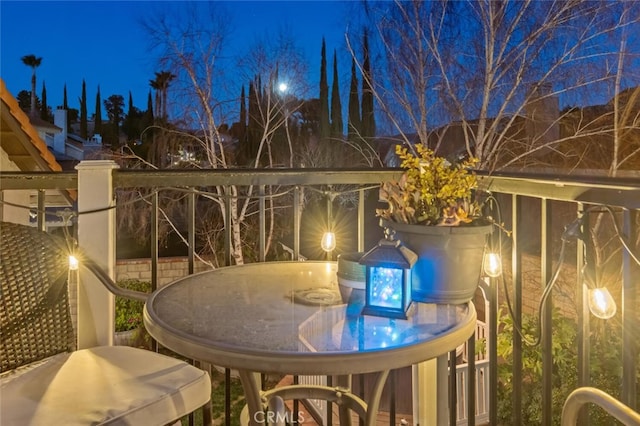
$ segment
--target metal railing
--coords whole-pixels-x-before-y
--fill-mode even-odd
[[[546,283],[552,279],[558,236],[556,232],[558,211],[570,212],[565,224],[577,217],[581,217],[590,206],[608,206],[616,209],[620,230],[625,239],[632,242],[638,240],[638,210],[640,206],[640,179],[633,177],[608,178],[591,175],[571,176],[549,174],[499,173],[488,174],[479,172],[481,186],[500,199],[504,209],[502,213],[505,226],[513,231],[507,253],[510,258],[513,319],[520,322],[528,295],[523,292],[522,259],[532,235],[536,233],[540,263],[540,281]],[[379,182],[400,177],[400,171],[392,169],[342,170],[249,170],[235,169],[208,171],[147,171],[113,170],[113,182],[115,189],[145,188],[152,191],[163,188],[187,188],[187,222],[189,270],[193,271],[195,251],[195,221],[198,192],[205,188],[222,188],[255,186],[259,217],[258,260],[265,260],[265,201],[269,196],[264,190],[267,186],[291,187],[293,200],[291,206],[294,257],[300,255],[300,240],[305,231],[300,226],[302,188],[315,188],[324,191],[339,185],[349,185],[357,190],[357,224],[353,237],[359,250],[364,249],[365,219],[365,195],[367,190],[374,191]],[[636,374],[638,347],[632,332],[638,328],[636,288],[631,278],[634,268],[633,255],[623,249],[621,256],[622,280],[622,305],[619,311],[622,334],[622,380],[619,399],[632,410],[637,410]],[[497,407],[498,361],[495,337],[498,333],[498,281],[492,278],[488,287],[486,321],[488,325],[488,370],[471,359],[468,368],[475,371],[466,382],[469,397],[467,423],[476,424],[477,375],[480,370],[488,387],[489,423],[498,424]],[[35,207],[44,205],[45,190],[75,190],[78,186],[77,172],[47,173],[4,173],[0,174],[1,191],[24,190],[37,191],[39,201]],[[550,425],[559,419],[552,419],[552,389],[553,359],[552,307],[550,302],[542,312],[544,326],[541,331],[542,371],[542,424]],[[578,386],[589,386],[589,314],[584,287],[579,283],[576,288],[578,335],[577,343],[578,349]],[[523,338],[513,331],[512,380],[516,383],[523,381]],[[518,386],[514,386],[512,397],[512,416],[510,424],[522,425],[522,395]],[[154,210],[152,221],[152,241],[158,241],[158,203],[152,199]],[[231,264],[231,237],[229,229],[225,229],[225,264]],[[582,241],[577,240],[575,267],[578,272],[584,264]],[[152,244],[152,253],[153,280],[157,280],[158,255],[157,244]],[[457,412],[455,397],[449,399],[450,410]],[[455,388],[456,376],[451,374],[450,387]],[[539,213],[533,214],[529,209],[533,202]],[[36,208],[37,217],[42,221],[43,213]],[[450,425],[457,424],[456,416],[451,416]],[[390,423],[394,422],[396,413],[391,412]],[[470,341],[470,351],[474,348],[473,337]],[[392,401],[388,405],[393,410],[396,404]]]

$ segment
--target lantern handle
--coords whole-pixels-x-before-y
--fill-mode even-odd
[[[396,233],[396,232],[393,228],[387,227],[385,227],[384,230],[384,236],[385,240],[390,241],[394,241],[394,237]]]

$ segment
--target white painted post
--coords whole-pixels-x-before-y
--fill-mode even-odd
[[[115,205],[114,192],[112,181],[112,171],[119,166],[111,160],[94,160],[92,161],[83,161],[76,166],[78,173],[78,243],[83,252],[105,271],[111,278],[115,278],[115,208],[94,213],[83,213]],[[86,269],[82,268],[78,285],[78,349],[102,345],[112,345],[114,336],[115,303],[113,295]]]
[[[438,425],[438,401],[439,393],[437,388],[438,376],[438,359],[432,359],[412,366],[413,421],[413,425]]]
[[[448,365],[448,355],[445,354],[438,357],[436,361],[437,367],[437,378],[434,386],[435,390],[439,390],[439,392],[434,392],[438,395],[436,403],[438,408],[436,414],[437,420],[437,425],[442,426],[447,426],[449,423],[449,413],[450,409],[448,397],[448,378],[449,374]],[[456,374],[455,365],[451,368],[451,374]]]

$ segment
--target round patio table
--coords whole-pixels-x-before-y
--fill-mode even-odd
[[[323,399],[336,402],[356,412],[365,419],[367,426],[375,424],[383,386],[390,370],[423,362],[447,353],[465,342],[475,330],[476,312],[472,303],[457,305],[416,304],[408,320],[360,315],[361,304],[342,304],[338,288],[335,262],[291,262],[256,263],[222,268],[185,277],[155,291],[145,303],[144,324],[150,334],[162,345],[187,357],[238,370],[249,410],[249,422],[256,425],[263,422],[265,406],[275,396],[286,399]],[[351,393],[348,388],[305,385],[294,385],[263,392],[256,381],[256,372],[304,375],[325,375],[348,376],[355,374],[378,372],[376,382],[366,401]]]

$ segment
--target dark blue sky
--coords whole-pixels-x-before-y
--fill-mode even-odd
[[[14,97],[22,90],[30,90],[31,69],[22,63],[21,57],[30,53],[42,58],[42,63],[37,69],[37,96],[41,95],[43,80],[46,84],[48,105],[53,108],[63,103],[63,89],[66,82],[69,107],[78,108],[83,78],[86,82],[89,112],[93,111],[96,91],[99,84],[102,100],[114,94],[123,95],[126,103],[130,90],[137,108],[145,109],[150,81],[158,70],[148,49],[147,37],[139,22],[152,10],[169,2],[153,1],[14,1],[1,0],[0,5],[0,75]],[[345,11],[354,2],[326,1],[219,1],[236,16],[230,17],[236,25],[234,32],[236,47],[229,50],[241,54],[242,48],[259,36],[286,26],[298,40],[309,65],[311,85],[319,78],[321,38],[326,37],[328,56],[335,49],[344,49]]]

